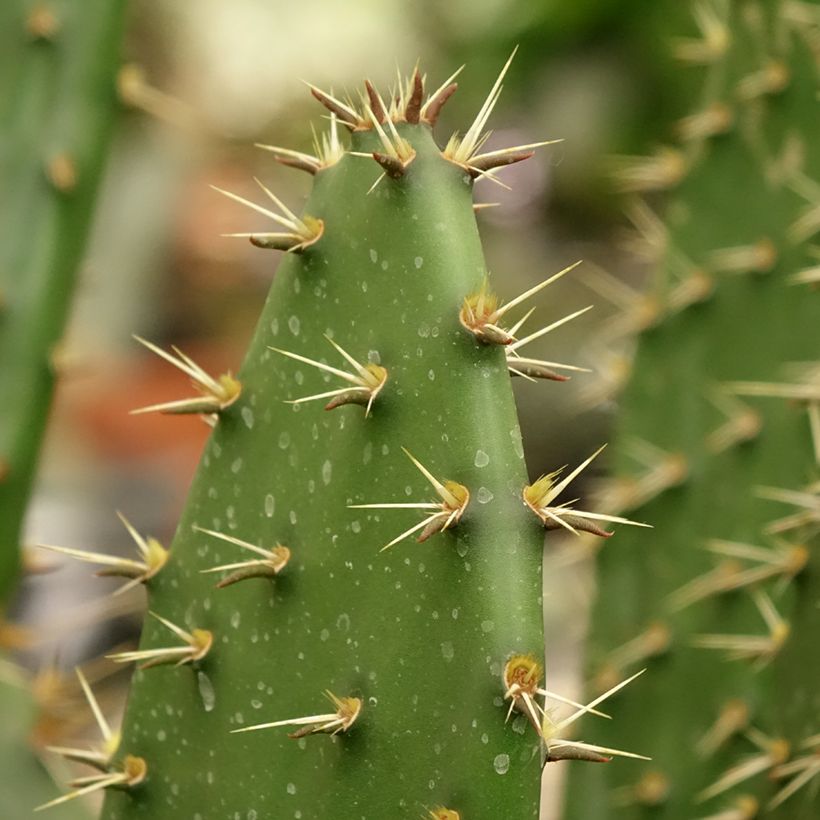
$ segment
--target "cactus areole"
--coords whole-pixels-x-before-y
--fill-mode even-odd
[[[311,89],[331,113],[331,129],[312,155],[269,146],[277,159],[314,175],[314,187],[300,217],[259,182],[266,207],[223,192],[271,218],[273,231],[244,234],[260,247],[286,251],[238,377],[214,379],[178,350],[172,363],[194,377],[204,396],[156,410],[200,413],[215,425],[168,557],[160,571],[144,580],[153,617],[147,620],[139,651],[117,659],[145,661],[136,670],[114,771],[120,777],[108,791],[103,815],[107,820],[209,818],[520,818],[538,817],[541,767],[548,758],[538,689],[506,691],[504,670],[509,657],[542,653],[541,550],[545,524],[522,500],[527,477],[510,382],[510,369],[573,368],[521,357],[516,329],[485,329],[503,313],[489,293],[472,200],[474,180],[531,154],[532,145],[481,154],[484,127],[500,91],[501,76],[470,129],[441,150],[430,133],[442,105],[456,88],[451,79],[427,97],[418,71],[385,101],[368,83],[360,106]],[[123,781],[126,754],[146,763],[140,780]],[[473,317],[489,317],[477,335],[459,320],[467,304]],[[341,148],[338,126],[351,130],[351,149]],[[230,402],[219,397],[225,384],[232,386]]]

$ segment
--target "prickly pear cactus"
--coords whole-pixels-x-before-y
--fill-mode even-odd
[[[0,208],[0,368],[4,395],[0,411],[0,601],[8,596],[18,570],[20,531],[59,364],[59,343],[91,218],[97,187],[116,113],[116,80],[124,2],[101,0],[80,3],[15,1],[2,3],[0,22],[4,35],[0,67],[0,130],[3,135],[0,182],[4,194]]]
[[[661,267],[654,291],[634,304],[625,324],[643,331],[631,379],[623,398],[617,442],[621,477],[611,486],[610,510],[627,510],[654,523],[662,537],[641,541],[626,534],[598,555],[599,593],[592,620],[589,671],[593,691],[635,668],[649,666],[641,692],[627,691],[619,701],[619,725],[601,727],[601,736],[652,755],[654,763],[640,773],[610,766],[573,769],[567,801],[567,818],[786,818],[804,820],[820,816],[820,710],[817,700],[820,570],[818,467],[820,460],[820,386],[817,363],[820,302],[811,284],[818,281],[816,237],[820,224],[820,156],[816,137],[820,4],[788,2],[702,2],[695,5],[697,32],[674,43],[678,58],[698,66],[681,69],[698,75],[696,109],[679,124],[680,144],[623,166],[619,179],[634,192],[669,191],[664,226],[644,202],[632,208],[643,231],[642,247]]]
[[[4,192],[0,204],[0,381],[3,398],[0,409],[0,653],[30,645],[33,636],[2,617],[19,576],[21,530],[59,366],[59,343],[90,224],[100,176],[118,108],[115,93],[124,2],[99,0],[77,3],[8,1],[0,9],[3,47],[0,51],[0,188]],[[0,816],[11,817],[27,816],[33,806],[60,795],[52,777],[58,770],[42,766],[42,739],[31,736],[42,706],[27,675],[0,654],[0,721],[0,767],[3,773],[0,800]],[[55,808],[53,817],[73,820],[88,816],[80,803]]]
[[[331,127],[313,155],[270,146],[278,160],[314,175],[313,191],[299,217],[260,182],[261,204],[223,191],[271,220],[271,229],[245,233],[256,246],[286,252],[244,363],[236,376],[208,374],[183,352],[143,343],[192,378],[196,395],[140,411],[195,413],[215,427],[170,551],[131,528],[139,552],[128,561],[70,548],[62,550],[147,588],[150,611],[139,650],[114,657],[137,665],[120,743],[87,752],[84,760],[100,769],[66,796],[106,789],[105,819],[133,818],[462,818],[537,817],[541,766],[549,759],[607,760],[620,752],[564,738],[564,729],[604,698],[584,706],[563,700],[566,718],[547,718],[543,698],[559,705],[562,699],[542,688],[541,544],[545,527],[607,534],[601,523],[622,520],[578,510],[555,499],[589,461],[559,478],[557,472],[528,487],[509,376],[562,381],[573,367],[530,358],[521,348],[582,311],[523,337],[524,301],[555,278],[502,305],[488,283],[472,206],[473,181],[530,155],[536,144],[482,153],[485,125],[501,90],[500,77],[471,127],[440,150],[430,131],[455,84],[452,78],[426,97],[418,71],[385,100],[368,84],[360,105],[311,89],[331,113]],[[340,126],[351,131],[349,149],[339,141]]]

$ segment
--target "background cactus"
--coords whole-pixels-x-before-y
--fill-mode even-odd
[[[663,228],[645,201],[632,209],[643,216],[641,247],[660,267],[648,296],[633,303],[625,324],[643,331],[631,379],[622,399],[615,449],[619,476],[607,489],[608,507],[653,521],[658,536],[647,540],[625,533],[598,555],[598,599],[593,613],[588,661],[592,691],[635,668],[649,666],[640,692],[626,691],[618,702],[618,725],[601,727],[601,736],[652,755],[654,762],[640,773],[615,766],[572,769],[566,812],[567,818],[691,818],[697,816],[736,820],[761,816],[809,820],[818,816],[818,606],[818,500],[816,479],[820,440],[816,359],[820,306],[810,284],[817,281],[815,236],[820,227],[820,159],[816,140],[820,7],[812,2],[697,2],[692,36],[673,43],[678,59],[694,65],[674,74],[681,96],[692,108],[677,128],[678,145],[624,165],[619,178],[625,187],[637,192],[668,191]]]
[[[0,210],[0,365],[3,399],[0,411],[0,617],[8,605],[19,576],[21,531],[55,383],[61,365],[59,345],[93,212],[95,198],[117,109],[115,87],[124,2],[56,3],[7,2],[0,10],[0,29],[4,34],[0,60],[0,126],[3,136],[0,184],[4,194]],[[18,816],[19,807],[44,802],[60,793],[38,757],[44,743],[56,740],[47,730],[34,732],[37,717],[43,718],[38,684],[12,662],[0,657],[0,683],[3,732],[0,741],[0,767],[3,773],[0,806],[2,816]],[[4,620],[0,625],[0,649],[17,650],[30,644],[31,634]],[[53,816],[73,820],[88,816],[79,804],[56,808]],[[54,763],[53,774],[63,774],[63,769]]]
[[[3,374],[4,396],[0,417],[0,597],[6,598],[17,574],[21,522],[25,511],[60,358],[59,343],[93,211],[93,206],[116,111],[116,73],[125,2],[95,2],[79,3],[5,2],[0,19],[5,36],[0,72],[3,98],[2,123],[4,142],[2,173],[4,195],[0,223],[0,370]]]

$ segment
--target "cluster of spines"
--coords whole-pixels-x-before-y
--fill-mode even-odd
[[[375,130],[385,149],[372,157],[392,179],[399,179],[414,157],[412,146],[395,129],[396,122],[433,125],[444,103],[456,88],[452,77],[423,103],[423,79],[416,69],[409,81],[401,81],[387,104],[369,82],[360,108],[311,86],[312,93],[331,111],[330,135],[317,143],[316,157],[268,145],[279,161],[314,174],[336,163],[344,154],[336,126],[340,122],[352,130]],[[540,688],[536,661],[529,656],[511,654],[504,668],[503,687],[511,709],[526,714],[544,746],[546,761],[572,759],[605,762],[613,755],[642,757],[636,754],[559,738],[562,731],[585,713],[599,714],[593,707],[637,677],[615,684],[590,704],[581,705]],[[511,374],[528,378],[567,379],[554,370],[580,371],[584,368],[523,357],[519,348],[588,311],[585,307],[523,338],[516,335],[532,311],[508,328],[498,323],[506,313],[576,266],[578,262],[501,306],[486,282],[478,293],[466,295],[458,319],[479,345],[502,345]],[[214,378],[176,347],[171,354],[138,337],[138,341],[189,376],[199,395],[133,411],[199,415],[213,427],[242,394],[242,384],[229,373]],[[332,338],[326,338],[351,369],[342,370],[292,351],[270,348],[279,354],[309,365],[347,382],[345,387],[289,401],[294,404],[328,398],[327,411],[349,403],[362,404],[368,417],[389,379],[389,367],[357,360]],[[594,454],[562,479],[559,470],[522,489],[522,500],[548,529],[561,527],[577,535],[580,529],[609,537],[595,522],[635,523],[623,518],[577,510],[569,503],[555,503],[558,496],[598,453]],[[492,170],[530,157],[532,149],[548,142],[483,153],[484,127],[498,98],[508,61],[470,129],[463,137],[453,136],[441,157],[464,168],[472,178],[492,177]],[[388,543],[385,549],[420,530],[419,542],[458,525],[471,499],[470,489],[456,481],[436,478],[416,457],[404,451],[436,491],[438,501],[354,505],[358,508],[407,508],[424,510],[426,518]],[[285,232],[244,234],[256,245],[300,254],[322,240],[324,222],[309,216],[298,217],[260,182],[261,189],[279,210],[268,210],[227,191],[221,192],[274,220]],[[141,670],[165,664],[197,666],[215,646],[215,635],[209,630],[194,628],[188,630],[153,612],[149,613],[178,639],[173,645],[111,655],[116,662],[139,662]],[[140,551],[140,561],[60,547],[49,547],[68,556],[105,566],[101,573],[127,577],[126,589],[143,582],[148,587],[167,562],[169,554],[155,539],[145,539],[123,518]],[[224,532],[196,527],[199,532],[254,554],[253,558],[203,570],[226,573],[216,587],[221,588],[251,578],[274,578],[289,564],[291,549],[279,543],[269,549]],[[365,706],[361,698],[325,692],[334,711],[248,726],[233,731],[240,732],[295,725],[291,738],[320,733],[335,735],[350,730]],[[136,786],[144,781],[148,763],[127,755],[121,763],[108,754],[100,776],[75,782],[75,791],[49,805],[95,790]],[[570,716],[554,723],[551,710],[538,703],[537,697],[550,698],[576,707]],[[460,818],[458,811],[441,807],[430,811],[431,818]],[[523,686],[519,664],[536,664]],[[78,760],[76,753],[63,751],[64,756]],[[86,688],[95,715],[98,710]]]

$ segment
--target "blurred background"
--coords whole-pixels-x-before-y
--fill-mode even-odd
[[[629,248],[634,231],[611,180],[612,155],[645,154],[662,140],[686,102],[662,91],[669,75],[667,34],[688,12],[673,0],[420,0],[350,0],[344,4],[325,0],[131,0],[124,48],[123,105],[67,336],[60,353],[66,374],[60,383],[26,528],[26,541],[129,555],[133,545],[113,512],[120,509],[141,531],[169,543],[208,429],[199,419],[128,415],[129,409],[186,395],[186,378],[137,345],[133,333],[163,345],[176,344],[210,372],[237,371],[280,257],[220,234],[259,226],[247,210],[210,189],[211,184],[251,197],[256,175],[298,213],[311,181],[307,174],[278,165],[253,143],[270,143],[310,151],[310,123],[321,129],[324,111],[311,97],[301,79],[338,93],[357,90],[366,76],[383,90],[418,61],[434,88],[462,64],[467,65],[436,129],[440,144],[470,124],[510,52],[519,47],[489,126],[494,129],[488,149],[549,139],[563,140],[499,174],[510,190],[479,180],[476,199],[499,204],[477,214],[493,286],[507,299],[581,258],[580,268],[538,295],[538,314],[544,324],[592,303],[596,309],[536,343],[532,354],[593,369],[567,383],[514,384],[532,477],[579,461],[605,441],[615,413],[615,390],[628,369],[631,342],[617,322],[619,306],[641,287],[648,271]],[[25,581],[16,603],[17,614],[46,637],[22,660],[33,669],[70,668],[137,636],[144,604],[142,588],[112,599],[108,594],[117,584],[93,578],[87,565],[49,556],[56,570]],[[582,566],[547,573],[546,602],[550,688],[570,693],[590,587]],[[114,704],[125,685],[101,667],[103,699]]]

